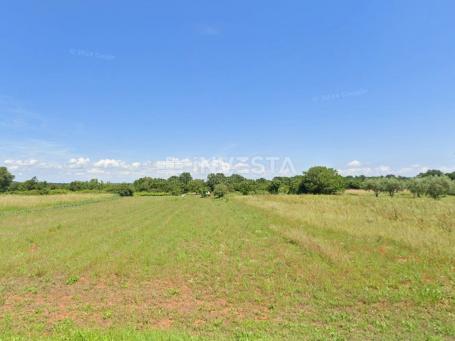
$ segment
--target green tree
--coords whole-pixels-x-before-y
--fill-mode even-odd
[[[442,171],[433,169],[431,170],[427,170],[427,171],[423,173],[419,173],[417,176],[417,177],[421,177],[438,176],[444,176],[444,173]]]
[[[8,190],[8,189],[11,185],[14,179],[14,176],[10,173],[6,167],[0,167],[0,192],[4,192]]]
[[[104,184],[97,179],[91,179],[87,184],[87,188],[91,190],[101,190]]]
[[[189,192],[189,185],[190,183],[193,179],[190,173],[188,172],[184,172],[179,175],[178,179],[182,186],[182,191],[185,193]]]
[[[453,187],[453,181],[449,177],[445,176],[430,176],[425,179],[426,185],[426,194],[432,198],[437,199],[450,193]]]
[[[21,185],[22,190],[29,191],[37,189],[39,189],[39,182],[36,176],[32,178],[23,182]]]
[[[83,190],[87,188],[86,183],[85,183],[81,181],[74,181],[69,184],[69,190],[72,191],[79,191]]]
[[[415,196],[413,197],[420,197],[426,194],[427,190],[427,183],[424,178],[417,178],[417,177],[408,181],[406,188]]]
[[[214,197],[217,198],[221,198],[225,196],[228,192],[228,187],[224,184],[220,183],[220,184],[215,185],[213,192]]]
[[[334,169],[321,166],[317,166],[309,169],[308,171],[304,172],[302,182],[301,182],[299,191],[300,193],[323,194],[334,194],[343,190],[344,190],[345,186],[343,177]]]
[[[188,185],[188,191],[192,193],[196,193],[200,194],[203,192],[207,192],[208,190],[208,188],[204,181],[199,179],[194,179],[190,181]]]
[[[264,193],[268,191],[268,188],[271,181],[264,178],[260,178],[255,181],[255,192],[260,193]]]
[[[383,190],[382,182],[381,179],[377,178],[370,178],[366,180],[363,185],[363,189],[370,191],[373,191],[376,197],[380,196],[379,195]]]
[[[364,175],[359,175],[361,176],[347,176],[343,179],[345,179],[346,188],[349,189],[362,189],[366,178]]]
[[[217,174],[212,173],[208,175],[207,180],[207,184],[210,189],[210,191],[214,191],[215,186],[218,184],[225,184],[227,181],[226,176],[222,173],[215,173]]]
[[[291,178],[290,177],[289,188],[288,194],[298,194],[300,190],[300,186],[303,180],[303,176],[299,175]]]
[[[383,191],[386,192],[392,197],[397,193],[403,188],[401,181],[394,177],[389,177],[381,180],[382,184],[382,187],[381,185]]]
[[[236,190],[243,194],[243,195],[247,195],[254,191],[254,181],[248,180],[242,180],[244,181],[240,182]]]
[[[116,189],[116,193],[120,195],[122,197],[130,197],[134,195],[134,192],[130,185],[126,184],[122,184]]]
[[[454,172],[449,173],[445,174],[452,180],[455,180],[455,170]]]
[[[167,188],[166,192],[170,193],[173,195],[179,195],[183,193],[184,193],[184,187],[182,183],[179,178],[180,177],[175,176],[171,176],[167,181]]]
[[[237,174],[233,174],[230,176],[226,177],[226,183],[230,189],[234,190],[235,191],[240,191],[239,188],[240,184],[247,179],[241,175]]]
[[[269,184],[268,188],[268,192],[272,194],[278,194],[281,185],[281,181],[277,179],[273,179]]]

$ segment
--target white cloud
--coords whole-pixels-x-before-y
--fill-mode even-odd
[[[390,166],[386,165],[366,165],[355,163],[355,160],[348,163],[348,167],[345,169],[340,169],[339,171],[341,175],[348,176],[356,176],[360,175],[371,176],[383,176],[391,174],[402,176],[406,176],[411,177],[423,172],[427,171],[431,167],[424,166],[417,164],[412,165],[399,168],[394,168]],[[439,169],[447,173],[452,167],[447,167],[443,166],[439,167],[432,167],[432,168]]]
[[[187,158],[183,159],[175,158],[176,157],[171,157],[164,160],[159,160],[151,163],[149,164],[154,168],[163,170],[167,170],[182,169],[192,167],[193,163],[193,161]]]
[[[87,173],[92,174],[105,174],[105,171],[103,169],[95,168],[90,168],[92,169],[88,169],[87,172]]]
[[[12,170],[16,170],[26,168],[35,166],[38,164],[38,160],[32,159],[28,159],[30,160],[5,160],[4,163],[8,168]]]
[[[72,168],[81,168],[88,165],[90,163],[90,159],[88,158],[81,157],[77,158],[71,158],[69,161],[69,167]]]
[[[37,176],[39,179],[58,182],[77,180],[88,180],[95,177],[101,180],[114,182],[131,181],[145,176],[165,178],[185,172],[190,172],[195,178],[205,178],[208,174],[221,172],[227,175],[236,173],[251,178],[263,177],[270,178],[281,175],[290,176],[297,174],[290,158],[257,157],[234,157],[226,158],[220,157],[206,158],[202,157],[186,158],[169,157],[163,160],[138,161],[130,162],[119,159],[105,158],[92,161],[86,156],[51,158],[47,161],[41,157],[16,159],[5,157],[5,161],[0,163],[4,165],[21,181]],[[448,172],[455,170],[455,166],[435,166],[429,167],[417,164],[395,168],[388,165],[374,164],[353,160],[344,168],[338,171],[343,175],[360,175],[373,176],[393,174],[405,176],[413,176],[430,168],[439,169]]]
[[[97,161],[94,165],[94,167],[99,168],[118,168],[122,166],[124,164],[123,161],[119,160],[111,159],[104,159]]]
[[[359,161],[357,160],[354,160],[350,161],[347,165],[348,167],[353,168],[357,168],[361,166],[363,164]]]
[[[376,168],[382,173],[386,173],[390,174],[392,172],[392,168],[390,166],[380,165],[380,166]]]
[[[16,166],[32,166],[37,164],[38,162],[38,160],[32,159],[28,160],[6,160],[3,162],[7,165]]]

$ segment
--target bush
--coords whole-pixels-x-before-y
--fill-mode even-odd
[[[206,198],[210,195],[210,191],[209,193],[208,189],[203,189],[202,191],[201,189],[199,193],[201,198]]]
[[[134,191],[128,186],[123,186],[119,188],[118,188],[116,192],[122,197],[130,197],[134,195]]]
[[[225,196],[228,192],[228,187],[224,184],[218,184],[214,186],[213,194],[215,198],[221,198]]]
[[[310,168],[307,172],[304,172],[303,178],[299,189],[299,193],[324,194],[334,194],[343,190],[344,190],[345,186],[343,177],[334,169],[320,166]]]
[[[42,195],[49,195],[50,193],[50,189],[48,188],[42,188],[38,190],[39,194]]]

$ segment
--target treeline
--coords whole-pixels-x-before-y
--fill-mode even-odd
[[[206,180],[195,179],[187,172],[166,179],[147,177],[140,178],[132,183],[114,183],[104,182],[94,179],[87,181],[74,181],[70,183],[51,183],[40,181],[35,177],[23,182],[14,182],[14,176],[4,167],[0,167],[0,192],[36,194],[51,194],[73,192],[106,192],[117,193],[123,196],[132,196],[135,192],[139,195],[180,195],[188,193],[196,193],[202,196],[210,196],[221,197],[230,192],[235,192],[243,194],[262,194],[266,193],[277,194],[335,194],[348,189],[362,189],[374,192],[377,197],[382,193],[393,196],[400,191],[408,190],[417,197],[428,196],[436,199],[442,196],[455,194],[455,172],[446,174],[438,170],[430,170],[413,178],[402,177],[391,175],[381,177],[349,176],[343,177],[334,169],[321,166],[317,166],[309,169],[301,175],[290,177],[276,177],[270,180],[264,178],[256,179],[249,179],[237,174],[227,176],[222,173],[209,174]]]

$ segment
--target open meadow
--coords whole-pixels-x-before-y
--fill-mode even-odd
[[[347,193],[333,196],[294,195],[230,196],[224,199],[200,198],[196,196],[124,197],[106,194],[75,194],[48,196],[0,195],[0,340],[37,338],[98,339],[260,339],[358,339],[382,339],[443,340],[455,338],[455,196],[438,200],[406,196],[389,197]]]

